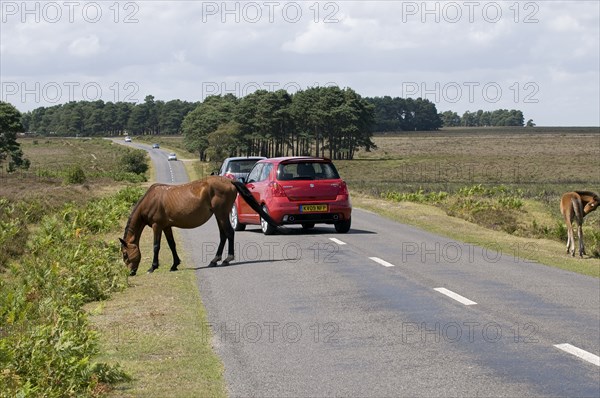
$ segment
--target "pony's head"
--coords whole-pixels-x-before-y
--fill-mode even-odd
[[[138,246],[132,243],[128,243],[120,238],[121,246],[121,250],[124,263],[129,268],[131,276],[134,276],[137,272],[138,267],[141,260],[141,254]]]
[[[600,197],[594,194],[592,200],[589,201],[584,208],[584,214],[588,215],[587,214],[597,209],[600,205]]]

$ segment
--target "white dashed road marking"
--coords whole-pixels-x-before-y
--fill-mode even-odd
[[[388,262],[377,257],[370,257],[368,258],[375,262],[376,262],[386,267],[394,267],[394,264],[392,264]]]
[[[585,361],[600,367],[600,357],[587,351],[581,349],[570,344],[557,344],[553,346]],[[433,289],[436,291],[459,302],[465,306],[476,305],[477,303],[448,289],[441,287]],[[377,263],[386,267],[394,267],[395,265],[377,257],[369,257],[369,259]],[[330,240],[338,245],[346,245],[347,243],[335,238],[328,238]]]
[[[596,355],[581,349],[570,344],[556,344],[555,347],[566,352],[578,357],[588,362],[600,367],[600,357]]]
[[[451,298],[465,305],[473,305],[477,304],[477,303],[466,298],[445,288],[434,288],[434,290]]]
[[[174,173],[172,168],[171,163],[168,163],[170,172],[171,180],[171,182],[174,182]]]

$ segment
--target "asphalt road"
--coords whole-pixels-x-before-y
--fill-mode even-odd
[[[308,233],[297,230],[288,235],[264,236],[256,226],[236,234],[236,261],[227,267],[206,268],[218,244],[218,228],[213,220],[194,230],[180,230],[180,250],[190,251],[195,263],[181,266],[196,269],[199,289],[209,317],[202,334],[212,341],[225,366],[226,381],[231,396],[291,397],[326,396],[410,397],[457,396],[523,397],[528,396],[600,396],[600,280],[521,260],[518,256],[522,250],[535,250],[535,242],[515,248],[511,253],[497,252],[443,238],[355,208],[351,232],[337,235],[331,226],[318,227]],[[160,182],[179,183],[187,180],[182,162],[167,162],[165,153],[139,144],[131,144],[149,150]]]

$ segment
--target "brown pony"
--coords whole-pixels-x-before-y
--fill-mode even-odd
[[[572,256],[575,256],[575,246],[572,221],[574,220],[578,223],[579,254],[581,258],[585,253],[583,238],[583,233],[582,229],[583,219],[587,214],[595,210],[600,204],[600,197],[595,193],[587,191],[576,191],[563,194],[560,205],[561,212],[565,219],[568,231],[567,248],[567,254],[572,253]]]
[[[139,248],[139,241],[143,230],[147,225],[152,228],[154,236],[154,253],[152,265],[148,272],[152,272],[159,267],[159,253],[162,233],[164,233],[173,256],[173,264],[170,271],[176,271],[180,261],[176,251],[176,246],[173,236],[172,227],[185,228],[195,228],[205,223],[214,214],[218,224],[220,235],[220,241],[216,255],[208,266],[216,266],[221,259],[226,240],[228,240],[228,256],[221,264],[226,265],[234,259],[234,231],[230,224],[229,217],[238,192],[242,198],[270,224],[277,227],[277,223],[265,212],[244,185],[238,181],[234,181],[218,176],[212,176],[204,179],[180,185],[153,184],[134,207],[126,225],[124,235],[120,240],[123,259],[130,270],[130,275],[135,275],[141,260],[141,254]]]

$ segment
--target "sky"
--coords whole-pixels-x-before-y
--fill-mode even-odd
[[[22,112],[72,101],[89,100],[143,102],[147,94],[164,101],[175,99],[200,102],[210,95],[231,93],[241,97],[258,89],[273,90],[284,89],[291,93],[314,86],[350,87],[363,96],[420,97],[434,102],[439,112],[450,110],[462,115],[465,111],[519,109],[539,126],[600,126],[600,3],[596,1],[170,1],[22,1],[0,0],[0,101],[10,102]]]

